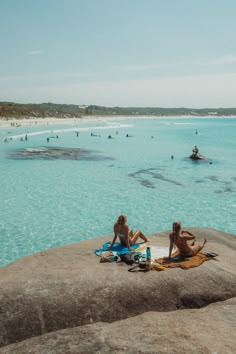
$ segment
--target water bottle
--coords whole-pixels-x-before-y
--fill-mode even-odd
[[[152,248],[148,247],[146,249],[146,269],[150,270],[151,268],[151,249]]]

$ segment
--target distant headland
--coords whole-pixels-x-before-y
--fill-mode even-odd
[[[196,109],[190,108],[173,108],[151,107],[110,107],[94,105],[55,104],[55,103],[26,104],[10,102],[0,102],[0,119],[10,119],[12,118],[16,119],[27,118],[44,118],[48,117],[61,118],[79,118],[89,116],[131,116],[133,117],[146,116],[170,117],[175,116],[208,117],[236,116],[236,108],[200,108]]]

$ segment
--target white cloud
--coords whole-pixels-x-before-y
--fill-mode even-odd
[[[90,78],[92,74],[88,73],[82,73],[56,72],[52,72],[50,73],[32,74],[18,75],[12,76],[8,75],[4,76],[0,76],[0,82],[3,81],[7,82],[8,81],[25,81],[27,78],[27,81],[31,81],[41,79],[51,79],[51,80],[55,79],[74,78]]]
[[[217,75],[191,76],[172,78],[164,78],[152,80],[133,80],[87,84],[75,87],[74,96],[78,99],[83,97],[83,102],[88,104],[92,102],[96,104],[128,106],[152,106],[175,107],[219,107],[236,106],[235,96],[236,86],[236,73],[228,75]]]
[[[235,95],[236,87],[236,73],[217,75],[185,76],[173,78],[165,78],[149,80],[131,80],[109,81],[56,86],[48,86],[14,89],[4,89],[0,90],[0,95],[2,100],[21,102],[52,102],[82,104],[93,104],[109,106],[143,106],[176,107],[190,107],[194,108],[207,107],[236,107]]]
[[[42,55],[43,53],[43,51],[41,50],[34,50],[27,52],[27,55],[33,55],[31,56],[38,55]]]
[[[224,65],[236,63],[236,56],[230,55],[226,55],[228,56],[224,56],[217,58],[209,60],[207,60],[204,62],[197,63],[201,66],[219,65]]]
[[[122,66],[116,65],[112,66],[112,68],[117,69],[123,71],[143,71],[156,69],[160,69],[161,67],[161,65],[159,64],[148,64],[142,65],[134,64],[132,65]]]
[[[197,61],[178,61],[174,63],[167,63],[169,62],[156,64],[141,64],[143,65],[136,64],[124,66],[120,65],[116,65],[112,66],[113,69],[121,71],[132,72],[138,72],[152,70],[167,68],[168,66],[169,70],[175,68],[175,69],[179,66],[183,67],[184,66],[203,66],[201,67],[208,66],[214,66],[221,65],[221,66],[225,65],[225,66],[236,63],[236,56],[234,55],[226,55],[221,57],[210,59],[205,59]]]

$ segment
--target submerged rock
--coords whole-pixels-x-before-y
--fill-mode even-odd
[[[208,159],[204,156],[198,153],[199,154],[192,153],[194,154],[192,154],[188,157],[193,160],[206,160]]]
[[[33,160],[37,159],[52,160],[57,159],[66,160],[70,160],[74,159],[79,160],[114,160],[111,158],[106,156],[100,155],[99,151],[78,148],[56,147],[35,147],[29,148],[20,149],[13,151],[9,152],[8,158],[13,159]]]
[[[199,267],[186,270],[178,268],[157,272],[157,271],[130,273],[126,264],[106,263],[99,263],[99,259],[93,250],[112,238],[104,237],[43,251],[16,261],[0,269],[0,353],[92,353],[96,352],[111,353],[164,353],[197,353],[226,352],[233,352],[236,344],[233,327],[236,310],[236,259],[235,255],[236,245],[236,236],[212,229],[193,229],[189,229],[200,239],[206,237],[208,241],[205,247],[205,251],[213,251],[219,254],[217,258],[204,263]],[[148,236],[152,245],[168,247],[168,232]],[[216,333],[223,333],[222,337]]]

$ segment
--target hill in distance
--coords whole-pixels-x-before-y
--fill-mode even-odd
[[[118,115],[127,116],[194,116],[199,117],[204,116],[214,116],[218,117],[223,116],[236,116],[236,108],[202,108],[198,109],[188,108],[172,108],[150,107],[109,107],[93,105],[84,105],[62,104],[47,103],[35,104],[25,104],[9,102],[0,102],[0,119],[21,118],[44,118],[48,117],[63,118],[76,118],[88,116],[120,116]]]

